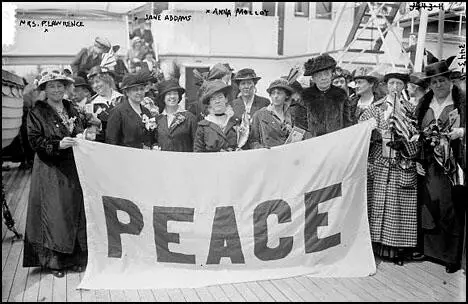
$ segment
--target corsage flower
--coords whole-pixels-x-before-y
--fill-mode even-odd
[[[76,117],[72,117],[68,119],[66,119],[62,118],[62,122],[67,128],[70,133],[72,133],[74,129],[75,125],[74,123],[76,119]]]
[[[184,121],[185,121],[185,116],[179,112],[175,114],[174,119],[171,124],[171,127],[174,127],[180,124]]]
[[[142,121],[145,126],[146,130],[151,131],[155,129],[156,129],[157,125],[155,117],[150,118],[145,114],[143,114],[142,117]]]

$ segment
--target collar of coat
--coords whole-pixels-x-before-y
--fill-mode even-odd
[[[342,89],[332,85],[331,86],[327,91],[323,92],[318,89],[315,83],[312,86],[308,88],[303,91],[303,99],[304,103],[310,102],[314,102],[316,100],[321,96],[324,95],[330,100],[336,102],[341,102],[347,98],[346,92]]]
[[[76,116],[77,114],[72,102],[66,99],[62,99],[62,102],[67,113],[72,114],[74,114],[71,116]],[[36,102],[36,106],[47,111],[51,111],[54,113],[56,113],[54,109],[47,103],[47,99],[45,100],[39,100]]]
[[[231,116],[228,121],[226,125],[226,130],[236,125],[241,123],[241,122],[240,118],[233,116]],[[219,129],[222,129],[215,123],[210,121],[205,118],[206,119],[204,119],[198,123],[198,125],[203,126],[209,126],[212,124],[216,126],[218,126]]]
[[[421,127],[421,124],[424,117],[429,108],[431,102],[434,96],[433,90],[428,91],[421,99],[416,109],[416,115],[418,122],[419,127]],[[464,114],[466,107],[466,96],[457,85],[453,85],[452,92],[452,98],[454,103],[454,107],[458,109],[460,113],[462,119],[464,119],[464,115],[462,115],[461,111]]]

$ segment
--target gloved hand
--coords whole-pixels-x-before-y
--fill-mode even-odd
[[[405,148],[403,140],[396,139],[398,140],[391,141],[386,144],[389,147],[397,151],[404,151]]]

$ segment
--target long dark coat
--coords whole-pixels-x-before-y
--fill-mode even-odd
[[[240,124],[240,119],[233,116],[229,120],[224,130],[224,131],[217,125],[214,123],[204,119],[198,123],[198,127],[196,133],[193,152],[220,152],[221,149],[226,150],[235,150],[237,146],[237,133],[234,127]]]
[[[152,147],[155,142],[155,136],[156,130],[147,130],[142,121],[142,117],[135,112],[131,106],[127,98],[123,98],[125,99],[111,111],[107,124],[106,137],[106,143],[110,144],[130,147],[142,149],[144,145],[150,147]],[[145,114],[148,118],[152,118],[150,111],[146,108],[140,105],[142,115]]]
[[[159,115],[157,119],[157,143],[162,151],[193,152],[193,145],[197,128],[197,121],[195,115],[187,111],[176,114],[185,117],[183,121],[178,122],[177,116],[172,122],[171,126],[168,129],[167,119],[167,115]]]
[[[423,242],[424,254],[447,263],[459,263],[461,258],[466,207],[466,186],[453,186],[444,171],[436,162],[432,152],[433,148],[426,142],[421,151],[421,156],[426,174],[423,178],[423,183],[419,199],[421,203],[421,222],[423,234]],[[452,90],[453,105],[446,106],[439,117],[440,125],[446,124],[448,120],[448,113],[455,108],[459,109],[461,126],[466,127],[466,95],[455,85]],[[430,90],[420,101],[417,111],[418,123],[421,130],[434,122],[434,112],[429,106],[434,95]],[[464,138],[451,141],[451,147],[457,161],[466,173],[465,155],[466,151],[466,133]]]
[[[303,102],[307,109],[308,127],[308,131],[315,137],[339,130],[352,125],[353,123],[350,112],[351,110],[349,101],[345,91],[332,85],[328,91],[324,92],[320,91],[315,84],[312,86],[304,90],[302,94]]]
[[[63,100],[65,108],[70,118],[77,117],[74,130],[70,133],[55,110],[44,101],[37,101],[35,106],[29,114],[27,120],[28,138],[32,148],[36,152],[32,174],[26,223],[25,248],[23,266],[28,267],[39,266],[37,254],[32,248],[44,248],[63,253],[72,253],[75,247],[75,242],[78,241],[82,250],[87,250],[86,227],[86,222],[84,210],[83,196],[77,172],[72,148],[59,150],[59,141],[65,137],[74,137],[83,130],[77,111],[69,101]]]

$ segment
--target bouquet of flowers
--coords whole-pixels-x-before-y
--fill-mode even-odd
[[[148,97],[145,97],[141,103],[141,105],[148,109],[153,117],[155,117],[157,116],[159,112],[159,108],[155,105],[152,99]]]
[[[452,125],[447,125],[441,128],[437,123],[433,123],[425,128],[421,133],[424,146],[429,147],[436,162],[444,171],[453,185],[463,185],[463,172],[460,166],[457,162],[450,144],[451,141],[448,135]]]
[[[62,117],[62,122],[67,128],[70,133],[74,132],[72,131],[74,130],[76,117],[75,116],[67,119],[63,118]]]
[[[156,118],[155,117],[149,118],[146,114],[142,114],[142,122],[144,125],[146,130],[151,131],[157,128]]]

